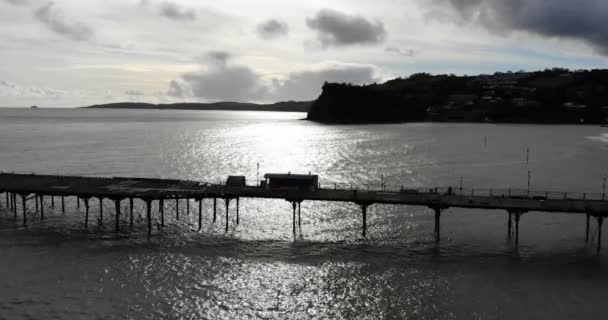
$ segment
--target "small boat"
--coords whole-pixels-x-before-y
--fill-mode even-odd
[[[37,109],[38,107],[39,106],[34,106],[36,105],[30,107],[33,109]]]

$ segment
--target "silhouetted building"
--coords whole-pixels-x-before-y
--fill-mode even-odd
[[[309,174],[307,175],[286,173],[288,174],[264,174],[265,181],[264,179],[262,186],[269,189],[294,189],[314,191],[318,189],[318,175],[313,175]]]
[[[246,180],[244,176],[229,176],[226,182],[227,187],[228,186],[235,187],[242,187],[246,186]]]

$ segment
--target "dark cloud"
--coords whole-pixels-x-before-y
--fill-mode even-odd
[[[500,0],[433,0],[434,4],[439,4],[443,8],[449,8],[457,13],[461,21],[465,21],[479,24],[493,32],[502,33],[513,31],[524,31],[548,37],[564,38],[581,40],[591,45],[604,55],[608,55],[608,4],[607,0],[512,0],[508,1]]]
[[[94,34],[93,29],[84,23],[75,21],[71,21],[64,17],[60,11],[55,7],[53,2],[50,2],[45,5],[37,9],[34,13],[35,17],[44,24],[51,30],[56,33],[76,41],[85,41],[90,39]]]
[[[215,64],[221,65],[223,66],[227,64],[228,62],[232,57],[232,56],[229,52],[221,51],[212,51],[203,56],[203,61],[209,62]]]
[[[411,49],[407,49],[405,50],[395,47],[387,47],[386,50],[386,52],[390,53],[407,57],[415,57],[416,54],[415,50]]]
[[[265,39],[274,39],[281,36],[287,35],[288,31],[288,25],[284,22],[274,19],[272,19],[265,22],[258,24],[256,30],[259,37]]]
[[[169,88],[167,94],[172,97],[179,97],[181,98],[191,96],[191,91],[189,92],[186,91],[188,84],[180,80],[171,80],[169,84]]]
[[[144,93],[142,91],[136,90],[129,90],[125,91],[125,94],[131,96],[144,96]]]
[[[196,12],[192,9],[182,8],[177,4],[170,2],[165,2],[160,5],[160,15],[173,20],[179,20],[183,21],[184,20],[191,21],[196,19]]]
[[[372,22],[359,15],[349,15],[336,11],[328,9],[323,9],[317,13],[314,18],[308,18],[306,22],[309,28],[317,31],[319,40],[324,47],[331,46],[340,46],[360,44],[373,44],[383,42],[386,37],[386,31],[382,22],[378,21]]]
[[[367,66],[337,66],[315,71],[310,71],[290,73],[283,79],[276,79],[269,82],[264,77],[247,66],[228,64],[209,64],[206,69],[182,75],[180,79],[172,80],[169,84],[168,95],[174,97],[188,98],[193,97],[208,101],[271,101],[294,100],[312,100],[320,94],[324,81],[359,84],[371,83],[379,80],[374,77],[374,68]]]

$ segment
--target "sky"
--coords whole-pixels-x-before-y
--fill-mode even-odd
[[[76,107],[124,101],[157,103],[235,101],[264,103],[289,100],[312,100],[319,96],[324,81],[360,84],[376,83],[421,72],[464,75],[489,74],[499,71],[531,71],[554,67],[577,69],[608,68],[608,0],[334,0],[330,1],[248,0],[207,1],[203,0],[0,0],[0,107]]]

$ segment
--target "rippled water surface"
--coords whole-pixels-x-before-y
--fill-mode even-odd
[[[180,204],[181,220],[175,221],[175,203],[166,204],[168,226],[147,237],[142,203],[135,201],[136,227],[131,231],[123,220],[121,233],[115,234],[112,203],[104,203],[103,224],[98,224],[99,202],[92,200],[90,231],[83,231],[84,216],[73,199],[68,199],[66,216],[46,203],[47,220],[41,221],[31,209],[28,227],[6,211],[2,194],[0,216],[0,319],[240,319],[255,318],[278,319],[546,319],[600,318],[606,313],[605,299],[608,288],[608,246],[598,258],[592,245],[585,246],[585,216],[565,214],[529,213],[522,217],[519,249],[507,240],[505,212],[448,208],[442,215],[442,243],[434,244],[432,210],[423,207],[375,205],[369,208],[367,239],[361,239],[361,209],[353,204],[303,202],[302,225],[294,239],[291,228],[291,206],[287,201],[240,199],[240,225],[235,224],[234,204],[231,209],[229,232],[225,233],[224,203],[219,201],[218,221],[212,222],[212,200],[203,201],[203,231],[197,232],[197,203],[192,202],[189,216],[185,211],[185,203]],[[422,187],[449,186],[471,188],[526,188],[529,170],[532,190],[602,193],[602,177],[608,173],[608,129],[595,126],[554,126],[466,124],[412,124],[356,126],[327,126],[300,120],[305,114],[287,113],[96,110],[0,109],[0,170],[24,173],[175,178],[217,182],[232,174],[245,175],[255,184],[258,162],[261,176],[267,172],[319,173],[322,184],[366,187],[383,181],[390,186]],[[592,219],[590,241],[595,242],[598,230]],[[531,150],[526,163],[526,148]]]

